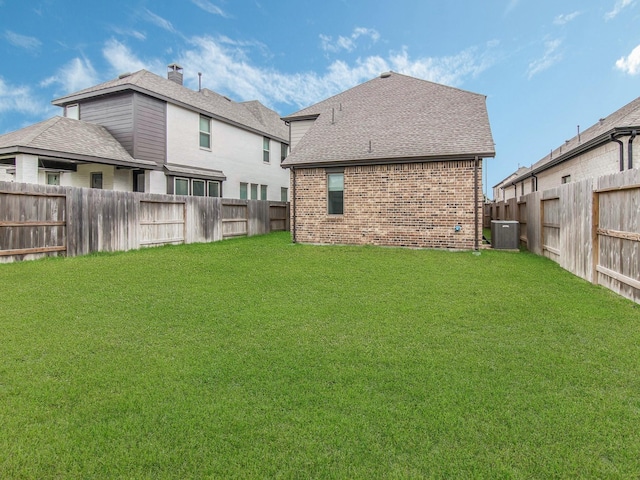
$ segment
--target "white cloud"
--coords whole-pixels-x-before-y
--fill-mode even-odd
[[[559,15],[555,18],[553,23],[556,25],[564,25],[570,22],[582,13],[580,11],[576,11],[569,14],[561,14]]]
[[[41,45],[41,41],[34,37],[27,36],[19,34],[9,30],[6,30],[4,35],[8,42],[15,46],[29,50],[37,50]]]
[[[124,44],[114,39],[110,39],[105,44],[102,50],[103,55],[112,68],[112,73],[117,74],[121,74],[127,72],[133,72],[144,69],[160,73],[163,69],[163,63],[156,59],[148,61],[144,61],[137,58],[133,52]]]
[[[211,2],[207,0],[192,0],[193,3],[200,8],[205,11],[212,14],[221,16],[224,18],[231,18],[228,14],[219,7],[215,5]]]
[[[58,70],[56,74],[42,81],[39,86],[46,87],[53,85],[59,85],[61,88],[60,94],[65,94],[79,90],[94,85],[98,82],[98,76],[90,61],[85,58],[75,58],[69,62]]]
[[[504,14],[507,15],[517,7],[520,2],[520,0],[509,0]]]
[[[614,18],[624,9],[634,4],[636,0],[617,0],[612,10],[608,12],[604,15],[605,20],[610,20]]]
[[[562,43],[561,39],[556,39],[554,40],[547,40],[545,43],[545,51],[543,57],[530,63],[528,69],[528,77],[529,79],[554,65],[562,60],[562,54],[558,50]]]
[[[622,57],[616,61],[615,67],[620,70],[630,75],[635,75],[640,74],[640,45],[636,46],[627,57]]]
[[[334,41],[331,36],[321,34],[320,36],[322,48],[324,51],[333,52],[338,52],[341,50],[345,50],[349,52],[353,51],[356,47],[356,41],[361,37],[367,37],[371,39],[373,43],[377,42],[381,36],[376,30],[362,27],[356,27],[349,37],[340,36]]]
[[[171,22],[161,17],[147,9],[145,9],[146,15],[146,19],[157,26],[174,34],[176,31]]]
[[[0,76],[0,112],[17,112],[25,114],[37,114],[42,112],[43,108],[39,103],[34,100],[34,96],[29,87],[23,86],[14,86],[8,85]]]
[[[129,36],[137,39],[138,40],[142,41],[146,40],[146,33],[131,29],[129,30],[122,29],[118,27],[112,27],[112,29],[116,34],[124,36]]]
[[[215,91],[229,95],[239,100],[256,99],[269,106],[286,104],[297,108],[310,105],[374,77],[385,71],[391,70],[436,82],[458,85],[466,78],[478,74],[490,66],[492,62],[489,54],[472,48],[452,56],[439,58],[411,58],[406,47],[398,52],[390,52],[386,57],[376,56],[360,58],[351,64],[341,60],[332,62],[324,73],[306,72],[291,74],[252,65],[244,51],[238,47],[230,48],[221,40],[210,37],[196,37],[191,40],[193,48],[185,52],[179,62],[188,70],[191,65],[203,73],[203,86]],[[190,80],[195,83],[196,79],[193,75]]]

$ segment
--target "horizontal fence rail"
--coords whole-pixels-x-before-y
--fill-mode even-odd
[[[289,204],[285,202],[163,195],[80,188],[0,182],[0,263],[61,255],[74,256],[103,251],[122,251],[144,247],[174,244],[217,241],[238,236],[248,236],[289,230]]]
[[[521,239],[528,250],[539,255],[547,256],[572,273],[598,285],[602,285],[640,304],[640,169],[634,169],[616,174],[567,184],[542,192],[535,192],[505,201],[488,204],[484,207],[493,220],[515,220],[521,223],[521,231],[527,232]]]

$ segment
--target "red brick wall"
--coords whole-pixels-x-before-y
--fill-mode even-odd
[[[463,249],[473,249],[475,245],[474,182],[474,161],[450,161],[407,164],[344,167],[344,215],[327,215],[327,172],[322,168],[295,170],[290,191],[296,193],[292,200],[292,228],[295,232],[296,241],[303,243],[336,244],[366,244],[396,246]],[[482,166],[480,160],[478,168],[478,206],[482,209]],[[459,233],[454,230],[457,224],[463,227]],[[482,230],[480,222],[478,240],[481,241]],[[478,217],[482,222],[482,210]]]

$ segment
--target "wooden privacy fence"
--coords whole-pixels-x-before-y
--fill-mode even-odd
[[[497,202],[487,207],[493,219],[519,221],[521,226],[521,240],[528,250],[537,254],[547,256],[569,271],[593,283],[605,286],[615,292],[640,303],[640,170],[636,169],[617,174],[567,184],[542,192],[536,192],[505,202]]]
[[[76,256],[101,251],[121,251],[159,245],[216,241],[237,236],[248,236],[289,229],[289,204],[285,202],[163,195],[80,188],[0,182],[0,263],[58,255]]]

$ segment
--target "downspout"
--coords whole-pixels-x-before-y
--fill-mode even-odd
[[[295,167],[292,165],[291,170],[293,177],[293,185],[292,200],[293,204],[292,213],[292,242],[296,244],[296,225],[297,227],[296,210],[297,205],[296,196],[296,180]]]
[[[613,141],[619,144],[619,168],[621,172],[624,170],[624,158],[623,160],[624,149],[623,142],[615,138],[615,134],[611,133],[610,136],[611,141]]]
[[[631,135],[628,141],[628,168],[630,171],[633,167],[633,149],[632,145],[633,141],[637,134],[637,130],[632,130]]]
[[[474,163],[474,193],[475,197],[474,206],[475,220],[474,250],[477,251],[479,250],[479,244],[478,240],[479,232],[479,219],[478,190],[478,171],[479,161],[476,155]]]

